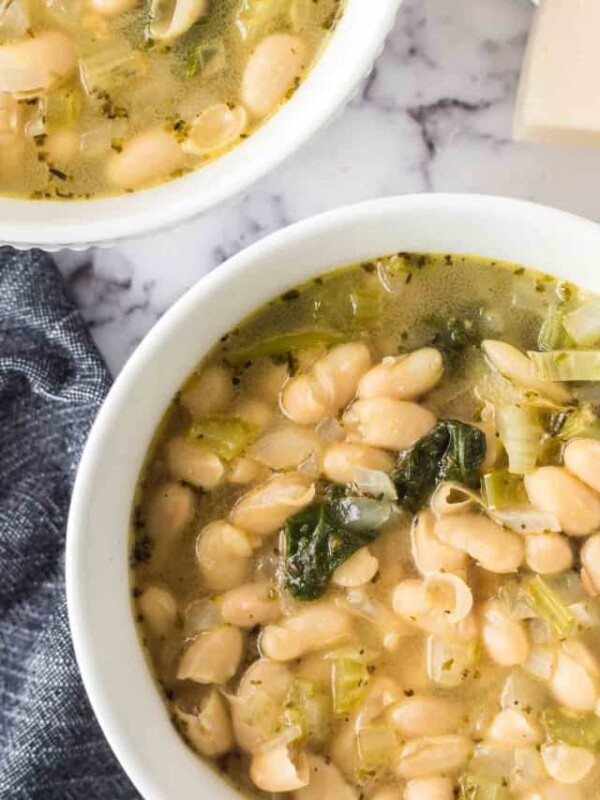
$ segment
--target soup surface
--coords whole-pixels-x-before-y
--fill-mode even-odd
[[[0,0],[0,193],[35,198],[80,198],[125,192],[173,178],[210,161],[246,138],[296,90],[341,13],[342,0]]]
[[[300,800],[591,800],[598,797],[600,737],[600,447],[600,350],[600,300],[566,283],[511,265],[451,255],[398,254],[327,274],[278,298],[222,339],[173,400],[148,455],[133,518],[132,582],[135,612],[151,666],[176,726],[191,748],[214,763],[245,795]]]

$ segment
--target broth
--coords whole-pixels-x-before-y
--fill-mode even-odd
[[[245,795],[300,800],[567,800],[591,800],[597,796],[600,692],[600,478],[599,363],[600,301],[569,284],[514,265],[455,255],[401,253],[328,273],[277,298],[221,339],[174,399],[151,445],[138,490],[132,532],[132,588],[140,635],[169,712],[189,746],[214,765]]]
[[[133,0],[5,0],[0,3],[0,193],[39,199],[72,199],[127,192],[173,178],[215,159],[253,133],[297,89],[341,14],[341,0],[148,0],[148,4]]]

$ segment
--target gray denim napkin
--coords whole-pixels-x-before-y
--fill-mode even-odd
[[[78,674],[68,629],[64,580],[64,543],[66,518],[75,472],[89,429],[110,385],[110,376],[74,305],[67,296],[59,274],[50,259],[38,252],[18,253],[9,248],[0,248],[0,796],[1,800],[128,800],[139,797],[113,757],[91,712]]]

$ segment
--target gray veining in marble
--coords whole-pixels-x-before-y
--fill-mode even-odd
[[[471,191],[515,196],[550,204],[600,221],[600,193],[597,188],[600,171],[600,150],[518,144],[511,142],[510,129],[518,75],[533,10],[529,0],[406,0],[386,47],[373,72],[342,116],[285,164],[247,193],[179,230],[126,243],[113,250],[60,255],[59,264],[111,369],[116,373],[137,344],[162,313],[195,281],[246,245],[287,224],[339,205],[385,195],[430,191]]]

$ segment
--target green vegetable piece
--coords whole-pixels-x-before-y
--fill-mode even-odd
[[[236,25],[243,40],[252,43],[269,33],[275,28],[278,20],[286,21],[289,17],[290,9],[290,0],[241,0],[236,16]]]
[[[212,416],[192,425],[187,434],[188,439],[206,446],[220,457],[226,460],[230,460],[241,454],[255,439],[258,433],[258,428],[240,417],[234,416]]]
[[[540,329],[538,337],[538,349],[542,351],[547,351],[571,346],[573,343],[564,326],[564,312],[556,307],[550,307],[547,312],[546,317]]]
[[[69,89],[59,89],[48,94],[44,100],[44,119],[46,132],[49,133],[66,128],[72,128],[76,126],[81,115],[82,101],[81,93],[75,88]]]
[[[555,636],[562,639],[566,638],[574,633],[577,628],[577,620],[566,605],[564,605],[557,594],[541,576],[537,575],[527,582],[524,588],[524,592],[541,618],[545,620]]]
[[[600,439],[600,420],[591,405],[585,404],[576,409],[567,416],[558,434],[559,438],[563,441],[568,441],[574,438],[589,438]]]
[[[573,350],[563,349],[544,352],[529,351],[528,355],[534,366],[538,377],[545,381],[600,381],[600,350]]]
[[[600,301],[596,298],[591,300],[567,314],[564,319],[564,326],[572,338],[578,345],[585,346],[592,346],[597,344],[600,340]]]
[[[542,723],[551,738],[565,743],[572,746],[587,748],[600,754],[600,718],[594,714],[570,716],[557,707],[551,707],[544,710],[541,717]]]
[[[331,716],[331,702],[329,697],[318,684],[307,680],[295,679],[289,689],[285,704],[284,717],[285,727],[299,726],[302,731],[302,736],[314,742],[322,743],[327,740],[330,728]]]
[[[426,504],[438,483],[447,480],[457,481],[471,488],[478,488],[480,481],[480,468],[486,453],[486,441],[484,433],[473,426],[454,420],[446,420],[438,423],[430,433],[418,441],[404,457],[392,476],[398,495],[399,503],[414,514]]]
[[[382,293],[379,286],[361,286],[351,293],[350,297],[350,301],[355,321],[359,329],[368,328],[372,328],[379,319],[381,314],[381,305]]]
[[[262,340],[251,346],[231,355],[230,359],[237,363],[255,359],[277,356],[283,356],[296,351],[321,347],[329,347],[346,341],[347,337],[337,332],[324,330],[314,330],[301,332],[284,334],[271,338]]]
[[[428,345],[436,348],[443,354],[447,369],[451,371],[458,366],[463,356],[465,349],[478,344],[480,340],[480,335],[472,320],[464,317],[448,317],[441,315],[433,314],[426,321],[432,330],[424,345]]]
[[[486,506],[490,509],[497,510],[527,505],[528,499],[521,476],[512,474],[506,470],[497,470],[486,474],[482,477],[482,490]]]
[[[288,519],[285,526],[285,575],[287,588],[297,600],[315,600],[323,595],[333,572],[355,552],[375,539],[378,527],[389,518],[392,504],[359,498],[345,498],[336,501],[316,503]],[[376,518],[375,513],[380,505],[385,511]]]
[[[472,774],[466,774],[461,782],[462,796],[465,800],[509,800],[510,796],[509,790],[502,779],[480,775]]]
[[[364,696],[369,679],[369,673],[365,661],[348,658],[344,658],[334,661],[332,680],[333,705],[335,714],[342,715],[356,708]]]

